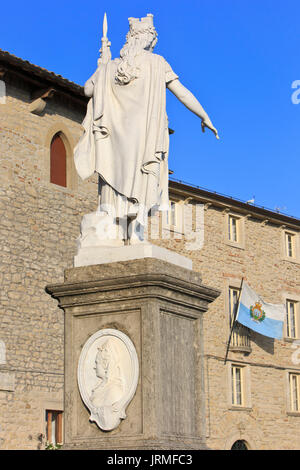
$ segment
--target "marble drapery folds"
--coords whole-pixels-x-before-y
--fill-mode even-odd
[[[119,85],[114,78],[120,59],[116,59],[105,64],[101,64],[85,86],[91,97],[88,104],[86,116],[83,122],[84,134],[75,149],[74,156],[77,172],[82,179],[89,178],[95,171],[101,176],[100,195],[100,204],[114,205],[117,216],[125,216],[129,209],[129,204],[136,204],[138,222],[144,226],[148,211],[155,205],[162,209],[168,207],[168,157],[169,145],[168,122],[166,111],[166,83],[178,78],[163,57],[144,50],[134,59],[139,76],[126,85]]]

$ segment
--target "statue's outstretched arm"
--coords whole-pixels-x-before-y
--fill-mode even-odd
[[[203,108],[199,102],[191,92],[185,87],[181,83],[178,79],[168,82],[167,87],[179,100],[182,103],[191,111],[199,117],[200,117],[202,121],[201,126],[204,133],[206,127],[213,131],[218,140],[219,138],[217,130],[213,125],[208,115]]]

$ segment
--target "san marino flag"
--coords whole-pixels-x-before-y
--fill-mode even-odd
[[[253,330],[265,336],[278,339],[281,339],[283,334],[283,328],[285,313],[285,305],[266,303],[243,281],[242,289],[236,318],[236,321]]]

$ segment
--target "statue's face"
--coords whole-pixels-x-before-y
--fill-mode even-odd
[[[103,379],[106,377],[106,373],[108,366],[108,360],[107,351],[103,350],[104,351],[99,351],[96,357],[94,369],[98,378]]]

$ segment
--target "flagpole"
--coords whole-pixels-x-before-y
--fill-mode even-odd
[[[224,364],[226,364],[228,354],[231,340],[232,335],[234,326],[236,321],[238,309],[239,306],[242,289],[243,283],[244,278],[242,277],[239,294],[238,301],[236,304],[234,311],[234,316],[231,327],[229,338],[227,345],[226,353],[224,361]]]

